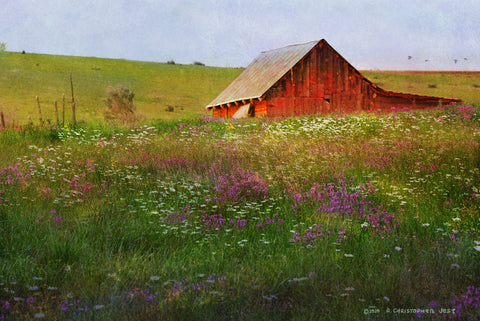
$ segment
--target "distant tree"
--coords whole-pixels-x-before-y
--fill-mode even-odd
[[[173,60],[171,60],[166,63],[169,64],[175,65],[175,61]]]
[[[197,61],[196,61],[192,64],[194,65],[205,66],[205,64],[201,62]]]
[[[7,47],[7,44],[4,42],[0,42],[0,52],[6,51]]]

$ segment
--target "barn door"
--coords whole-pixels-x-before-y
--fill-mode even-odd
[[[332,112],[332,95],[325,95],[325,97],[323,99],[322,109],[322,113],[327,114],[328,114]]]
[[[249,103],[240,107],[235,113],[232,117],[232,119],[236,119],[245,118],[249,117],[250,113],[250,103]]]

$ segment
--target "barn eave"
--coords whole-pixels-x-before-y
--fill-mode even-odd
[[[214,108],[221,108],[228,107],[233,105],[238,106],[244,105],[255,102],[256,101],[261,101],[265,98],[263,93],[261,96],[245,98],[215,104],[216,105],[207,105],[206,108],[207,110],[211,110]]]

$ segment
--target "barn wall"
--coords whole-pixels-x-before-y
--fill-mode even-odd
[[[219,108],[214,107],[213,110],[213,116],[215,117],[228,118],[232,117],[239,108],[239,107],[235,105],[230,105],[232,106]]]
[[[453,102],[448,99],[444,99],[433,97],[416,97],[415,95],[401,94],[395,95],[394,93],[386,94],[379,93],[375,100],[375,108],[378,110],[390,111],[393,108],[398,108],[411,107],[416,109],[420,109],[433,108],[437,107],[441,104],[447,104]]]
[[[224,113],[223,109],[221,109],[214,107],[213,110],[213,116],[216,117],[225,117],[224,114]]]
[[[265,98],[267,109],[267,116],[272,117],[285,117],[316,113],[349,112],[363,109],[368,110],[374,108],[372,100],[374,92],[369,83],[351,66],[330,47],[323,45],[319,45],[300,61],[266,93]]]
[[[375,108],[378,110],[390,110],[393,108],[398,108],[411,107],[415,105],[415,101],[412,99],[410,99],[402,97],[396,97],[381,95],[380,95],[376,98],[375,103]],[[437,104],[438,106],[438,101]]]
[[[267,102],[265,101],[258,102],[258,101],[254,103],[253,104],[253,116],[256,117],[263,117],[267,116]]]
[[[329,45],[320,44],[298,63],[265,94],[266,110],[266,115],[270,117],[286,117],[317,113],[330,114],[328,113],[382,110],[390,110],[394,108],[412,107],[417,108],[431,108],[439,105],[439,98],[433,97],[419,97],[415,95],[387,92],[373,85],[367,80]]]

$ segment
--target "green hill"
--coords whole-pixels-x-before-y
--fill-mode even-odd
[[[103,120],[102,111],[105,107],[103,100],[106,96],[106,89],[110,86],[125,86],[135,93],[134,102],[139,112],[145,115],[148,120],[159,119],[188,119],[194,118],[205,112],[205,106],[241,72],[241,68],[226,68],[195,65],[184,65],[97,58],[6,52],[1,52],[0,57],[0,108],[6,116],[7,124],[28,122],[29,116],[35,123],[38,119],[35,97],[39,95],[43,118],[54,120],[54,102],[57,101],[60,111],[62,106],[62,95],[66,96],[66,119],[70,119],[70,108],[71,94],[69,77],[72,73],[77,113],[77,119],[91,121]],[[472,103],[480,104],[480,72],[374,72],[364,71],[365,76],[385,89],[390,90],[439,96],[461,98],[468,104]],[[174,106],[173,111],[168,111],[166,106]]]
[[[103,101],[106,96],[106,89],[110,86],[125,86],[135,93],[134,102],[139,112],[144,114],[149,119],[184,119],[193,118],[205,112],[205,106],[242,71],[238,68],[227,68],[132,61],[125,60],[37,54],[5,52],[0,54],[0,108],[10,122],[23,123],[27,121],[29,116],[36,122],[38,118],[35,96],[39,96],[43,118],[54,120],[54,102],[57,101],[61,110],[63,93],[66,98],[66,119],[70,119],[70,110],[71,94],[69,77],[72,73],[77,114],[79,120],[103,120],[102,110],[106,107]],[[174,106],[174,111],[166,111],[167,106]]]

